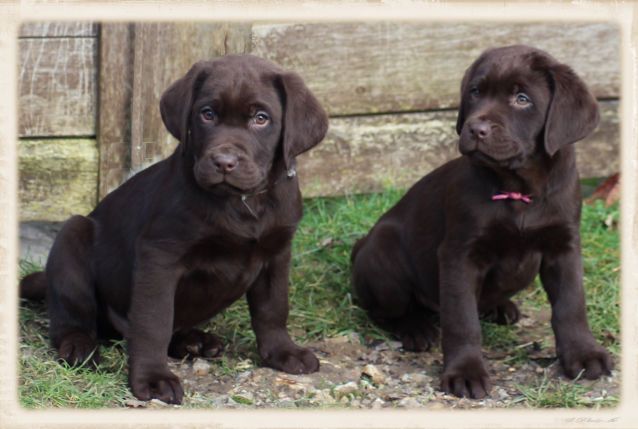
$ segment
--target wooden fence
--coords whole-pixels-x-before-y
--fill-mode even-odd
[[[130,174],[170,154],[176,143],[162,125],[158,107],[159,96],[170,83],[185,73],[193,62],[230,53],[251,53],[273,60],[285,68],[298,71],[331,115],[329,135],[321,145],[300,158],[299,169],[304,196],[314,196],[377,191],[385,186],[406,187],[432,169],[457,155],[455,125],[459,86],[464,71],[478,54],[489,47],[523,42],[549,51],[558,59],[569,64],[585,79],[601,102],[602,120],[597,132],[578,145],[580,171],[583,177],[605,176],[619,169],[620,32],[614,25],[605,23],[519,23],[515,24],[402,22],[398,23],[317,23],[313,24],[187,23],[100,24],[79,23],[30,23],[22,26],[20,35],[19,132],[21,220],[63,220],[71,214],[88,212],[102,196],[119,185]]]

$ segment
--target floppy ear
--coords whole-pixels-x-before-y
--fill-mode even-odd
[[[461,84],[460,98],[459,107],[457,118],[456,129],[458,135],[460,135],[465,121],[465,105],[464,94],[466,93],[469,80],[474,68],[475,62],[465,71]]]
[[[284,112],[283,129],[283,152],[286,169],[292,168],[295,157],[317,145],[324,138],[328,128],[328,118],[326,113],[315,97],[306,86],[300,76],[293,72],[289,72],[278,76],[283,95]]]
[[[167,129],[175,138],[181,142],[183,152],[188,139],[189,125],[189,121],[194,94],[207,74],[205,72],[205,61],[200,61],[192,66],[186,75],[174,82],[163,94],[160,101],[160,111],[162,119]]]
[[[549,108],[545,125],[544,145],[546,153],[552,156],[562,147],[580,140],[590,134],[596,127],[599,121],[599,113],[597,101],[585,84],[575,73],[571,68],[563,64],[557,64],[549,67],[550,85],[553,93]]]

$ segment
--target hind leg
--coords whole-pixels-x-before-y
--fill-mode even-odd
[[[430,350],[431,347],[435,345],[438,339],[438,330],[435,324],[437,319],[436,314],[420,306],[415,306],[402,318],[390,322],[394,324],[390,330],[395,333],[402,343],[403,349],[407,351],[421,352]]]
[[[418,303],[415,295],[413,275],[401,248],[397,229],[391,225],[378,225],[373,232],[356,245],[353,254],[353,287],[360,306],[367,311],[370,318],[379,326],[391,332],[401,340],[405,350],[416,351],[426,351],[437,341],[438,332],[434,324],[435,314]]]
[[[520,318],[520,312],[517,306],[513,301],[506,299],[493,308],[483,312],[480,315],[482,320],[483,320],[501,325],[514,325]]]
[[[58,350],[59,358],[71,365],[79,365],[86,362],[93,366],[99,360],[96,337],[97,311],[95,288],[91,270],[91,257],[94,234],[94,225],[91,219],[81,216],[73,216],[64,225],[55,240],[46,267],[48,309],[50,321],[50,335],[53,346]]]
[[[180,330],[173,334],[168,351],[169,356],[180,359],[188,356],[189,358],[198,357],[215,357],[220,355],[223,349],[223,342],[216,336],[197,329]]]

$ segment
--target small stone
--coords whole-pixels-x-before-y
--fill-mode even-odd
[[[288,386],[293,385],[297,383],[296,380],[295,380],[290,377],[286,375],[287,376],[277,376],[274,381],[275,385],[280,386]]]
[[[170,405],[158,399],[154,398],[149,402],[149,405],[157,407],[166,407]]]
[[[394,378],[391,378],[387,380],[386,383],[388,387],[395,387],[399,384],[399,380],[398,380]]]
[[[340,398],[339,402],[343,404],[347,404],[351,401],[350,400],[347,396],[344,396]]]
[[[436,410],[445,409],[446,407],[446,405],[444,403],[440,402],[431,402],[427,404],[426,407],[431,410]]]
[[[142,401],[135,399],[129,399],[124,402],[125,406],[133,408],[146,408],[148,404],[146,401]]]
[[[424,373],[414,373],[413,376],[414,381],[418,383],[430,383],[432,380],[432,378],[426,374]]]
[[[379,352],[375,350],[364,356],[364,359],[365,361],[374,363],[378,361],[379,359]]]
[[[236,376],[236,378],[238,381],[242,381],[247,379],[251,376],[252,372],[250,371],[243,371]]]
[[[376,342],[372,345],[374,353],[375,352],[377,352],[387,350],[390,348],[387,342],[383,341],[380,341]]]
[[[331,337],[333,338],[328,338],[324,341],[327,343],[336,344],[344,344],[349,342],[349,337],[345,335],[340,335],[342,336]]]
[[[278,403],[279,406],[283,408],[295,408],[296,406],[295,402],[292,399],[288,398],[284,400],[283,400]]]
[[[517,370],[513,367],[509,367],[508,370],[510,372],[514,372]]]
[[[369,364],[364,366],[362,372],[362,376],[368,376],[374,384],[379,385],[384,384],[386,377],[384,373],[379,369],[375,365]]]
[[[321,390],[317,390],[315,391],[313,396],[312,401],[319,404],[327,404],[334,403],[334,399],[330,393],[330,389],[323,389]]]
[[[510,398],[510,396],[506,390],[500,387],[499,386],[496,390],[496,392],[500,400],[504,400]]]
[[[399,350],[401,347],[402,349],[402,342],[398,341],[390,341],[389,340],[388,345],[392,350]]]
[[[339,400],[343,397],[353,393],[357,391],[358,387],[358,385],[354,382],[348,382],[348,383],[336,386],[334,389],[334,394],[335,398]]]
[[[211,366],[208,362],[202,359],[195,359],[192,366],[193,371],[195,375],[199,376],[203,376],[208,374],[210,370]]]
[[[400,399],[403,398],[403,394],[393,390],[393,391],[388,392],[385,396],[385,400],[390,401],[395,401]]]
[[[382,408],[385,403],[385,401],[380,398],[377,398],[372,402],[371,407],[373,409],[378,409]]]
[[[415,399],[411,397],[407,397],[402,399],[398,402],[398,406],[401,407],[408,408],[412,408],[421,407],[421,404]]]

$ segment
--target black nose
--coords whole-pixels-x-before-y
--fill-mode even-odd
[[[219,155],[214,155],[212,159],[214,164],[218,171],[224,173],[228,173],[235,169],[238,163],[238,159],[237,156],[230,154],[217,154]]]
[[[491,133],[491,126],[488,122],[484,121],[478,121],[471,124],[470,129],[473,136],[479,139],[483,140],[487,138]]]

